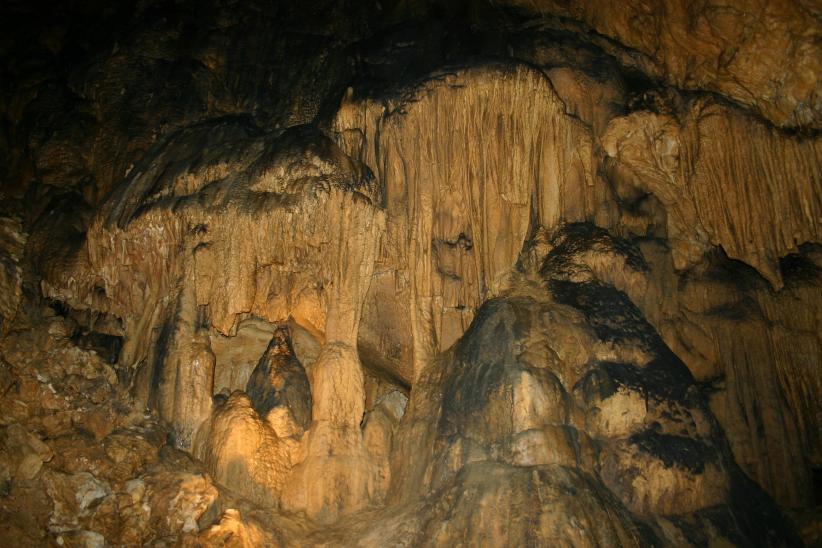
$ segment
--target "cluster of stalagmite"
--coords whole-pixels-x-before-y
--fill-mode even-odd
[[[301,129],[275,139],[254,133],[242,120],[231,119],[181,132],[157,149],[156,156],[135,168],[134,178],[108,201],[88,231],[85,251],[72,261],[76,268],[56,273],[56,280],[44,283],[44,293],[79,308],[87,307],[127,319],[122,362],[133,368],[133,393],[171,425],[177,446],[191,450],[197,437],[204,439],[198,451],[219,478],[261,503],[278,504],[283,484],[290,487],[289,505],[316,517],[335,516],[339,506],[360,508],[376,466],[365,449],[360,428],[365,405],[364,382],[356,349],[358,327],[385,215],[373,203],[378,198],[359,165],[344,156],[327,137]],[[310,433],[287,424],[289,419],[261,409],[245,396],[233,395],[212,413],[216,360],[209,337],[236,334],[241,318],[251,315],[275,324],[290,320],[317,334],[321,348],[309,371],[313,389],[300,396],[312,397]],[[266,362],[263,357],[248,380],[249,391],[275,389],[258,378]],[[229,147],[237,151],[232,159],[223,155]],[[329,486],[308,484],[326,479]],[[301,444],[288,442],[289,437],[301,438]],[[351,477],[358,466],[363,477]]]
[[[812,475],[822,464],[822,147],[819,94],[819,11],[809,2],[643,3],[533,1],[497,2],[441,12],[466,26],[444,29],[420,3],[389,2],[372,15],[357,11],[350,26],[317,8],[312,21],[294,6],[205,10],[202,33],[148,11],[113,50],[35,94],[21,83],[3,109],[10,162],[1,173],[19,175],[1,188],[0,231],[0,536],[66,545],[139,544],[157,540],[184,545],[792,545],[821,538]],[[303,29],[294,37],[273,37],[282,25]],[[20,511],[31,514],[22,524],[4,524]],[[283,58],[269,68],[268,50]]]
[[[257,133],[242,120],[229,119],[177,133],[160,146],[102,208],[88,231],[85,252],[63,262],[75,265],[44,279],[45,295],[127,319],[121,365],[134,368],[133,392],[172,426],[179,446],[194,449],[220,480],[262,504],[306,511],[325,522],[384,498],[393,469],[424,466],[424,462],[386,465],[394,424],[390,421],[364,442],[366,387],[358,347],[371,368],[393,379],[397,389],[416,385],[424,369],[464,336],[481,304],[510,289],[523,246],[538,226],[549,234],[567,222],[586,221],[628,232],[659,230],[669,238],[671,253],[648,248],[660,262],[654,276],[630,275],[610,268],[597,247],[587,250],[588,269],[630,296],[675,348],[704,350],[705,340],[722,341],[721,331],[704,333],[711,320],[681,315],[689,292],[669,287],[682,271],[704,263],[713,244],[753,264],[776,285],[784,285],[776,258],[816,235],[812,218],[818,208],[814,141],[778,135],[728,108],[692,106],[682,128],[670,115],[636,114],[601,123],[603,156],[595,154],[595,127],[566,112],[575,92],[565,85],[563,102],[544,73],[522,66],[491,66],[436,74],[405,95],[382,101],[347,94],[329,129],[340,148],[321,133],[305,129],[274,138]],[[796,369],[811,378],[801,384],[804,392],[818,390],[817,376],[800,362],[783,359],[761,382],[757,395],[772,398],[764,419],[784,422],[780,428],[739,427],[754,402],[717,399],[714,407],[744,468],[784,503],[801,505],[809,498],[803,453],[817,445],[813,392],[780,400]],[[261,330],[260,343],[275,335],[267,351],[243,359],[241,380],[214,380],[247,317],[284,327]],[[728,391],[736,392],[738,357],[732,343],[720,343],[688,361],[703,381],[725,374]],[[785,199],[790,220],[775,225],[763,191],[803,179]],[[254,400],[288,389],[297,381],[302,400],[268,408]],[[624,222],[616,197],[630,201],[645,192],[656,202]],[[638,499],[664,498],[668,513],[683,496],[659,484]],[[305,379],[266,384],[265,377],[296,368]],[[776,361],[792,339],[772,338],[765,355]],[[642,458],[627,450],[600,468],[623,466]],[[741,138],[728,142],[711,139],[716,124]],[[716,503],[727,493],[727,479],[711,478]],[[554,439],[511,451],[529,454],[559,444]],[[285,324],[311,348],[299,357]],[[627,421],[624,408],[643,400],[597,411]],[[635,513],[665,513],[650,502],[636,502]],[[806,233],[787,243],[783,237],[791,222]],[[752,174],[739,194],[728,191],[744,172]],[[274,349],[295,363],[291,367],[271,358]],[[818,335],[809,339],[809,356],[818,355]],[[753,327],[742,335],[757,341],[763,328]],[[398,494],[421,484],[418,478],[409,485],[395,483]],[[781,447],[780,451],[751,449],[750,443]],[[609,185],[597,165],[605,166],[617,189]],[[754,197],[762,202],[756,209],[740,207]],[[579,374],[564,381],[568,391],[580,381]],[[666,215],[663,225],[654,226],[660,206]],[[449,132],[436,132],[448,117]],[[775,479],[790,469],[787,484]],[[763,299],[766,287],[750,291]],[[222,365],[222,377],[237,375]],[[303,408],[310,399],[310,423]],[[440,415],[426,407],[425,417]]]

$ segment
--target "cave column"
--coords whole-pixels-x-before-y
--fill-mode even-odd
[[[165,355],[161,358],[156,403],[160,416],[171,425],[176,445],[189,450],[200,425],[211,415],[215,359],[207,332],[199,326],[195,289],[194,265],[192,260],[185,268],[176,309],[172,318],[173,326]]]
[[[326,340],[310,372],[312,399],[312,424],[306,440],[306,458],[294,471],[283,493],[283,506],[293,510],[302,510],[319,522],[333,522],[339,515],[363,508],[368,504],[373,465],[364,447],[361,426],[365,408],[365,394],[362,368],[357,351],[357,335],[362,309],[374,269],[379,238],[384,226],[384,215],[361,197],[332,189],[332,202],[341,204],[330,213],[337,219],[330,219],[330,225],[339,227],[338,241],[333,243],[330,282],[327,288],[327,305]]]

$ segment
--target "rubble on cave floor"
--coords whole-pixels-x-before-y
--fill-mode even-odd
[[[3,379],[0,394],[0,482],[0,544],[9,546],[14,544],[71,546],[198,545],[198,537],[249,539],[249,546],[264,545],[277,536],[246,520],[238,520],[256,509],[216,484],[200,463],[168,444],[168,430],[152,415],[136,407],[117,381],[115,369],[94,351],[80,349],[70,337],[77,326],[45,307],[37,323],[12,330],[0,343],[0,375]]]

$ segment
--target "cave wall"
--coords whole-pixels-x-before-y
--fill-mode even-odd
[[[527,544],[559,539],[575,544],[786,544],[820,538],[813,471],[822,466],[822,139],[819,135],[819,10],[810,2],[529,2],[359,2],[127,3],[109,8],[66,6],[39,19],[26,6],[9,6],[4,37],[0,230],[0,335],[11,378],[27,376],[26,344],[75,347],[109,359],[103,376],[114,392],[92,405],[148,410],[174,449],[191,455],[218,487],[204,487],[213,501],[225,487],[272,515],[257,522],[223,510],[183,532],[214,541],[220,535],[277,543],[375,543],[382,537],[412,544]],[[70,432],[6,411],[9,480],[46,481],[55,494],[47,443]],[[22,461],[40,462],[46,472],[16,472]],[[180,464],[167,455],[159,460],[172,471]],[[369,512],[385,521],[365,528]],[[483,508],[511,507],[489,516]]]

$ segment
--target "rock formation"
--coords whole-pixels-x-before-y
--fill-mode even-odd
[[[601,35],[592,39],[628,66],[633,66],[680,89],[713,91],[750,108],[779,127],[820,127],[822,108],[820,101],[820,65],[822,57],[819,40],[822,30],[819,19],[820,7],[812,1],[755,2],[751,0],[693,3],[686,0],[616,3],[589,0],[572,3],[550,0],[496,0],[501,4],[517,6],[545,16],[566,19],[583,32]]]
[[[207,2],[153,0],[112,6],[68,5],[41,16],[36,5],[2,7],[0,137],[0,472],[0,541],[9,545],[354,546],[402,545],[587,546],[814,545],[822,541],[819,482],[822,459],[822,124],[819,8],[811,2],[555,2],[551,1]]]

